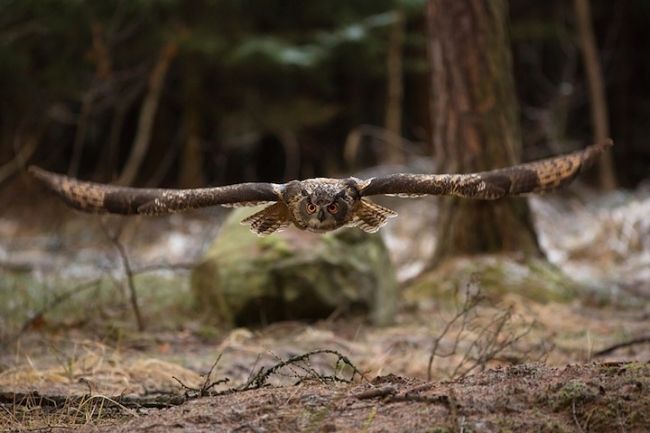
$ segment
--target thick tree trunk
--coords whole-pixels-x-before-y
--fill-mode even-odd
[[[430,36],[432,143],[442,172],[474,172],[511,165],[519,161],[521,151],[517,104],[513,81],[507,23],[507,5],[505,0],[478,1],[468,0],[430,0],[427,9]],[[515,251],[530,256],[542,255],[539,246],[526,199],[510,199],[493,202],[485,202],[445,198],[440,209],[438,229],[439,238],[434,260],[438,262],[452,256],[490,252]]]

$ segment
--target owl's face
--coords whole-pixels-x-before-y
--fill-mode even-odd
[[[319,233],[330,231],[346,225],[352,218],[354,210],[360,199],[359,193],[354,180],[310,179],[311,180],[290,182],[285,190],[285,200],[292,216],[294,224],[302,229]]]

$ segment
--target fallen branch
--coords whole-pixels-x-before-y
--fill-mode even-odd
[[[177,406],[186,402],[189,398],[186,396],[173,393],[141,396],[124,395],[116,396],[103,396],[88,394],[76,396],[53,395],[41,394],[37,391],[24,393],[4,392],[0,392],[0,406],[31,406],[46,407],[52,409],[57,409],[84,404],[91,399],[102,398],[104,407],[124,411],[124,409],[157,408],[159,409]]]
[[[0,392],[0,408],[5,409],[18,406],[29,407],[44,407],[54,410],[58,410],[75,406],[79,407],[88,404],[88,402],[97,400],[107,409],[133,414],[132,409],[153,408],[161,409],[181,405],[188,401],[198,398],[209,396],[219,396],[261,388],[266,385],[270,376],[277,373],[284,367],[306,361],[312,356],[320,354],[331,354],[337,356],[335,371],[342,363],[352,368],[352,377],[348,380],[337,378],[336,373],[332,376],[322,376],[329,378],[333,377],[349,383],[356,376],[365,377],[351,361],[344,355],[337,351],[329,349],[320,349],[291,357],[268,368],[262,368],[244,384],[238,387],[234,387],[218,392],[210,392],[213,387],[228,382],[229,378],[211,381],[211,375],[221,359],[221,353],[217,358],[206,375],[200,388],[190,387],[183,383],[179,378],[173,377],[186,391],[182,394],[171,392],[159,392],[140,396],[130,395],[108,396],[90,393],[75,396],[67,395],[44,395],[36,391],[24,393],[20,392]],[[404,395],[404,401],[416,401],[412,395]],[[417,401],[426,401],[424,398]],[[372,395],[365,398],[373,398]]]
[[[629,340],[612,345],[598,351],[593,354],[592,358],[601,357],[607,355],[621,348],[629,347],[641,344],[650,343],[650,334],[645,336],[637,337]]]
[[[261,367],[257,374],[247,381],[243,386],[238,389],[242,390],[257,389],[266,385],[269,378],[283,368],[292,365],[309,360],[310,357],[320,354],[329,354],[336,355],[337,359],[335,367],[335,374],[332,376],[321,375],[312,370],[311,371],[315,374],[315,378],[323,380],[331,380],[336,381],[351,382],[357,375],[365,379],[365,375],[352,363],[348,357],[335,350],[327,349],[319,349],[299,355],[293,356],[268,368]],[[342,362],[352,369],[352,376],[348,379],[340,378],[336,376],[336,372],[339,368]]]

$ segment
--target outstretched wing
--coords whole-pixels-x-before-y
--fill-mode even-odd
[[[100,213],[104,212],[122,214],[162,214],[217,205],[232,205],[241,204],[245,205],[277,201],[279,197],[280,185],[268,183],[247,183],[211,188],[183,189],[154,189],[123,187],[82,181],[62,175],[57,174],[32,166],[28,170],[33,176],[62,198],[68,205],[83,211]]]
[[[462,197],[488,200],[497,199],[510,195],[540,192],[553,189],[568,183],[574,179],[583,167],[592,164],[603,151],[612,145],[612,140],[590,146],[581,151],[533,162],[490,171],[468,174],[436,174],[432,175],[412,174],[396,174],[373,178],[364,182],[361,191],[362,196],[385,194],[408,196],[429,195],[453,195]]]

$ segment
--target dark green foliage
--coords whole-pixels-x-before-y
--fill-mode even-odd
[[[179,167],[188,134],[186,113],[192,112],[205,174],[203,180],[212,184],[261,178],[279,180],[292,173],[286,173],[287,136],[299,142],[300,176],[331,175],[344,169],[342,150],[347,134],[362,123],[383,126],[386,106],[386,51],[391,25],[398,10],[405,11],[403,135],[410,140],[428,143],[427,35],[424,17],[425,0],[365,0],[292,2],[284,0],[105,0],[0,0],[0,165],[13,158],[17,148],[33,135],[39,144],[30,161],[61,171],[68,170],[76,140],[81,148],[80,176],[104,181],[113,179],[123,168],[133,142],[149,76],[163,46],[173,40],[180,48],[165,78],[150,144],[138,181],[177,186]],[[510,1],[516,83],[522,111],[525,160],[565,150],[545,143],[561,143],[578,136],[582,142],[590,133],[583,75],[579,65],[571,2]],[[647,116],[647,56],[638,55],[650,46],[647,29],[648,9],[647,1],[609,2],[593,1],[594,24],[606,74],[613,136],[621,145],[613,150],[628,167],[622,182],[635,183],[649,171],[644,120]],[[276,162],[265,158],[269,153],[279,155]],[[422,144],[420,151],[425,155],[431,148]],[[261,171],[259,165],[273,166]]]
[[[181,121],[189,101],[198,117],[198,133],[204,142],[202,152],[213,167],[213,160],[235,148],[249,160],[266,135],[296,134],[301,142],[322,142],[321,146],[340,147],[348,131],[362,122],[381,123],[386,29],[395,19],[394,1],[296,2],[278,1],[258,2],[242,0],[185,2],[176,0],[156,1],[49,1],[27,0],[0,3],[0,86],[4,137],[20,134],[21,125],[34,122],[42,127],[50,152],[39,146],[38,159],[46,158],[50,167],[67,170],[74,139],[82,125],[88,129],[81,138],[83,153],[82,174],[97,176],[96,167],[107,162],[97,157],[108,144],[112,122],[121,103],[129,108],[118,137],[118,160],[103,172],[118,173],[129,151],[135,131],[140,103],[146,92],[148,77],[164,44],[172,42],[180,46],[166,79],[143,178],[148,178],[169,152],[178,153],[178,141],[186,140]],[[231,180],[209,169],[211,182]],[[350,103],[354,97],[358,112],[341,109]],[[184,93],[191,87],[201,89],[190,99]],[[1,142],[0,150],[9,150],[11,143]],[[405,7],[419,13],[410,1]],[[87,119],[82,119],[82,110],[89,109]],[[353,88],[346,88],[345,81],[353,81]],[[330,126],[325,134],[319,128]],[[54,147],[58,156],[51,159]]]

